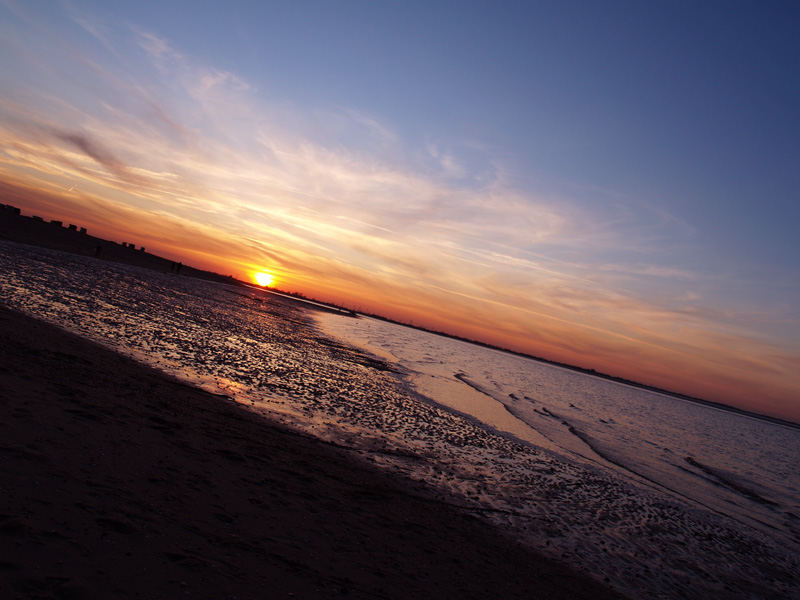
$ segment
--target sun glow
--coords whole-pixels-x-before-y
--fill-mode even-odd
[[[267,287],[271,286],[274,282],[274,276],[270,274],[263,272],[257,272],[253,276],[258,285],[263,287]]]

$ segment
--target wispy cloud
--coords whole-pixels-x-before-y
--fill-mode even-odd
[[[155,64],[160,65],[166,60],[175,62],[183,60],[183,56],[173,48],[167,40],[151,32],[142,30],[134,26],[132,29],[137,36],[139,45],[149,56]]]
[[[800,348],[773,345],[745,325],[749,314],[708,304],[703,275],[685,264],[673,262],[672,244],[689,245],[695,232],[662,210],[618,199],[598,207],[517,187],[503,162],[479,145],[469,144],[469,160],[459,155],[458,141],[411,147],[392,126],[355,108],[320,107],[309,111],[265,100],[255,85],[239,74],[200,63],[159,34],[136,28],[116,28],[79,15],[74,21],[101,45],[115,47],[102,64],[70,47],[75,76],[83,88],[59,94],[42,94],[31,104],[0,96],[0,174],[6,181],[38,183],[40,206],[53,206],[54,190],[73,188],[72,211],[90,205],[118,229],[125,224],[174,254],[182,251],[216,269],[244,276],[257,266],[273,268],[285,286],[460,332],[588,366],[597,365],[631,377],[646,371],[655,381],[665,365],[703,364],[682,380],[689,390],[693,377],[722,375],[725,364],[755,367],[761,360],[740,361],[743,352],[775,357],[767,376],[776,381],[795,365]],[[722,331],[734,332],[730,339],[719,338]],[[44,66],[37,76],[52,76]],[[635,368],[626,356],[638,356]]]

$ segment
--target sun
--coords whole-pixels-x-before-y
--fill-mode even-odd
[[[253,275],[255,280],[261,287],[268,287],[273,284],[274,280],[274,276],[270,274],[263,272],[258,272]]]

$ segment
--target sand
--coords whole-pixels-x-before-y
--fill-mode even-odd
[[[526,550],[474,517],[435,499],[422,484],[393,478],[354,459],[347,451],[280,427],[226,399],[189,386],[60,329],[0,307],[0,551],[0,597],[7,598],[431,598],[617,598],[615,593],[567,567]]]

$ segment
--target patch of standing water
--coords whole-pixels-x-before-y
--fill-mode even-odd
[[[370,350],[390,356],[409,372],[415,389],[439,403],[467,414],[520,438],[583,462],[598,465],[740,519],[766,523],[767,527],[786,531],[796,540],[800,535],[792,516],[800,511],[800,474],[792,467],[800,451],[800,430],[621,384],[487,348],[374,319],[344,319],[320,314],[316,320],[331,334]],[[501,425],[495,420],[498,413],[510,416]],[[750,440],[749,444],[731,443],[736,440]],[[546,440],[537,444],[536,435]]]

